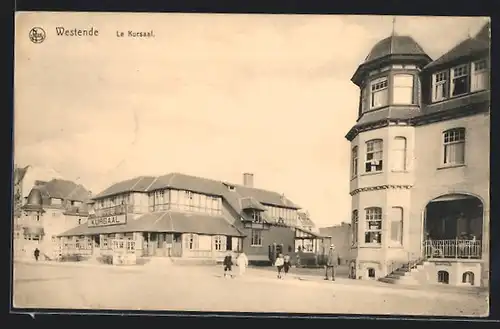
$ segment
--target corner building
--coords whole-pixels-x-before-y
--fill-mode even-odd
[[[352,82],[360,88],[358,119],[346,136],[351,144],[350,194],[352,198],[352,220],[353,236],[351,265],[356,279],[381,279],[386,282],[416,284],[436,283],[473,286],[488,285],[489,259],[489,165],[490,103],[489,77],[490,73],[490,27],[487,23],[478,34],[465,40],[436,60],[432,60],[412,37],[393,34],[377,43],[352,77]],[[412,267],[411,275],[405,272]]]

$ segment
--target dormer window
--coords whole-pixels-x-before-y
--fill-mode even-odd
[[[465,94],[469,92],[469,78],[468,65],[461,65],[456,67],[451,70],[451,96],[457,96]]]
[[[254,210],[252,212],[252,219],[254,223],[261,223],[262,221],[262,216],[260,211]]]
[[[488,66],[486,60],[475,61],[472,65],[471,86],[471,91],[473,92],[487,89],[489,77]]]
[[[386,76],[382,78],[376,79],[371,82],[371,90],[370,105],[370,109],[373,109],[388,105],[388,80]]]
[[[442,71],[444,72],[440,72],[433,75],[433,83],[432,98],[433,102],[437,102],[446,99],[448,94],[448,72],[446,71]]]
[[[235,191],[235,187],[231,185],[227,185],[229,191]]]

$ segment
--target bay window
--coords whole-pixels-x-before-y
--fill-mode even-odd
[[[370,86],[371,90],[370,101],[370,109],[372,109],[388,105],[388,81],[387,77],[383,77],[372,81]]]
[[[445,131],[443,134],[443,165],[460,165],[465,163],[465,128],[455,128]]]
[[[393,76],[393,104],[399,105],[400,104],[405,105],[414,104],[414,76],[410,74],[398,74]]]
[[[366,142],[366,151],[365,172],[378,172],[382,171],[383,167],[383,141],[380,139],[371,140]]]
[[[378,207],[372,207],[365,209],[366,215],[365,243],[376,244],[381,244],[382,228],[382,208]]]
[[[363,113],[367,111],[367,87],[363,87],[361,90],[361,100],[360,98],[361,106],[361,113]]]

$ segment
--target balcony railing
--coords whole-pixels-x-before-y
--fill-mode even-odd
[[[436,259],[442,259],[444,258],[448,259],[452,258],[461,259],[481,259],[482,247],[480,240],[428,240],[424,241],[424,254],[425,258]]]

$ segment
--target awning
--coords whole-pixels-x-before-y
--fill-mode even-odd
[[[23,227],[24,235],[44,235],[44,231],[43,227]]]
[[[214,216],[202,214],[195,214],[168,211],[162,212],[148,213],[134,220],[128,219],[125,224],[104,226],[88,226],[88,222],[67,231],[58,236],[66,236],[90,235],[120,233],[141,232],[192,233],[212,235],[222,235],[239,237],[245,235],[232,225],[222,216]]]

